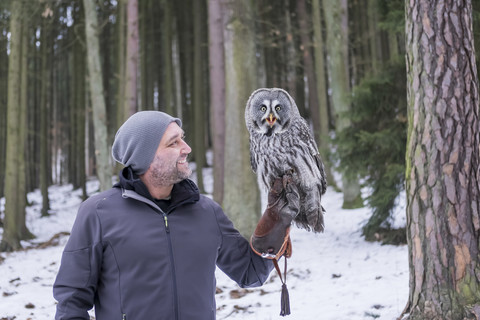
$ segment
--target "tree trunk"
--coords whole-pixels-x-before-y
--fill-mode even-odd
[[[22,4],[18,1],[12,3],[10,22],[10,49],[8,79],[7,124],[6,159],[5,194],[5,208],[4,231],[0,247],[0,251],[9,251],[16,250],[21,248],[20,240],[34,237],[28,230],[25,223],[26,191],[25,186],[25,156],[26,108],[26,70],[21,70],[26,68],[25,60],[27,53],[26,27],[22,17]]]
[[[180,42],[179,32],[176,20],[172,25],[172,63],[173,67],[174,89],[174,93],[175,98],[174,105],[176,106],[175,111],[177,117],[183,119],[183,97],[182,78],[182,71],[184,66],[181,60],[180,50],[179,46]],[[177,20],[178,18],[174,19]]]
[[[433,2],[426,0],[406,1],[406,27],[408,106],[408,122],[406,185],[407,195],[407,235],[409,247],[410,285],[409,301],[406,309],[407,319],[478,319],[480,315],[479,251],[480,207],[480,134],[478,80],[473,44],[472,15],[472,1],[458,2]]]
[[[292,19],[292,14],[287,4],[284,8],[286,34],[285,41],[285,55],[288,62],[286,63],[285,70],[286,81],[285,86],[287,90],[294,99],[299,103],[299,98],[297,92],[297,84],[299,81],[296,74],[298,56],[296,52],[296,46],[295,41],[293,24]],[[286,4],[290,3],[289,0],[285,0]]]
[[[385,55],[382,51],[382,34],[378,27],[379,20],[378,15],[378,0],[367,0],[368,24],[368,37],[370,49],[370,54],[371,70],[373,74],[378,74],[380,70],[381,66],[386,60]]]
[[[368,35],[368,30],[367,0],[356,0],[354,1],[350,1],[349,5],[349,9],[351,13],[348,17],[349,21],[349,26],[351,26],[348,31],[350,40],[349,43],[349,51],[351,62],[350,64],[352,72],[350,74],[350,78],[352,85],[352,87],[358,85],[370,70],[371,59],[369,58]]]
[[[107,141],[108,145],[112,145],[117,129],[115,120],[116,118],[117,106],[114,97],[116,94],[116,88],[111,79],[116,75],[113,69],[112,59],[115,53],[116,53],[114,36],[116,35],[116,30],[111,18],[112,14],[116,8],[111,1],[101,1],[95,0],[99,7],[97,18],[102,22],[99,26],[98,36],[100,43],[100,51],[101,55],[100,59],[102,68],[102,76],[104,92],[104,98],[106,110],[106,114],[108,115],[107,126]],[[124,94],[129,89],[125,88]]]
[[[85,19],[86,31],[85,29],[87,48],[87,61],[89,73],[90,94],[93,113],[95,149],[96,165],[97,174],[100,184],[100,190],[108,190],[111,186],[111,170],[109,162],[110,156],[109,151],[110,149],[107,144],[108,139],[107,128],[106,107],[103,92],[104,92],[101,67],[100,62],[100,55],[98,33],[98,26],[94,0],[84,0]]]
[[[4,197],[4,193],[5,187],[4,183],[5,179],[5,165],[6,151],[6,147],[7,117],[6,106],[0,101],[0,198]],[[6,90],[4,88],[0,88],[0,95],[6,94]],[[2,81],[0,81],[0,86],[3,86]],[[2,70],[0,67],[0,73]],[[0,220],[1,222],[1,217]]]
[[[76,65],[75,82],[76,100],[74,104],[75,106],[75,121],[74,125],[76,130],[75,137],[75,155],[76,153],[75,170],[77,186],[78,187],[82,188],[82,198],[87,199],[86,184],[85,155],[85,121],[86,117],[85,90],[86,67],[85,62],[85,49],[79,45],[77,45],[79,54],[75,54],[78,64]]]
[[[173,13],[171,1],[167,0],[163,0],[162,4],[163,14],[163,34],[162,42],[163,54],[163,63],[162,68],[163,72],[164,100],[164,108],[165,112],[173,116],[176,116],[174,105],[174,89],[173,91],[174,78],[172,60],[172,13]]]
[[[74,144],[75,152],[75,162],[76,188],[82,188],[82,198],[87,199],[86,184],[86,146],[85,142],[86,120],[86,90],[85,86],[86,82],[86,58],[85,37],[85,33],[83,28],[79,28],[75,44],[74,57],[74,85],[75,99],[73,103],[74,109],[74,119],[75,123],[71,124],[75,127],[75,140]],[[75,18],[78,22],[83,24],[85,22],[84,17],[83,6],[80,5],[80,11]]]
[[[192,45],[193,41],[193,10],[188,0],[175,1],[175,11],[178,18],[176,21],[176,28],[178,36],[178,53],[183,67],[181,70],[180,79],[182,94],[182,105],[183,109],[182,113],[182,121],[185,131],[188,132],[193,128],[193,119],[189,119],[188,115],[191,114],[191,97],[193,90],[192,86],[193,84],[193,49]]]
[[[256,61],[251,2],[242,0],[224,1],[225,11],[224,17],[226,24],[224,28],[226,96],[230,100],[226,104],[226,120],[225,124],[229,131],[225,136],[225,147],[224,196],[223,207],[238,229],[243,235],[249,238],[253,231],[260,216],[260,195],[255,176],[250,166],[249,141],[244,119],[244,113],[246,102],[251,93],[256,89]]]
[[[326,156],[329,151],[329,122],[328,101],[328,97],[327,74],[325,64],[325,48],[323,38],[321,13],[320,0],[313,0],[312,2],[314,37],[314,52],[315,64],[316,86],[316,92],[318,97],[319,119],[318,128],[316,128],[317,134],[317,141],[320,152],[324,156],[324,160],[326,160]],[[335,184],[331,170],[328,161],[324,161],[328,185],[334,186]]]
[[[48,177],[50,172],[49,168],[48,153],[49,155],[48,117],[51,113],[49,109],[51,82],[51,69],[49,56],[52,54],[51,46],[53,46],[53,42],[51,30],[51,24],[50,17],[47,16],[42,18],[41,47],[41,68],[40,111],[39,115],[40,119],[39,150],[40,155],[39,160],[39,180],[42,197],[42,205],[41,216],[49,216],[49,200],[48,193],[49,181]]]
[[[127,117],[134,114],[137,110],[137,70],[139,46],[138,16],[138,0],[127,0],[127,24],[126,59],[125,61],[126,65],[125,84],[124,113]]]
[[[0,52],[0,121],[0,198],[4,197],[4,192],[5,188],[4,184],[5,178],[5,169],[6,147],[7,125],[7,102],[8,80],[6,75],[8,74],[8,60],[7,49],[6,51],[8,40],[6,34],[7,27],[5,23],[0,33],[0,48],[3,48]],[[2,32],[5,30],[5,33]]]
[[[332,102],[335,113],[335,119],[336,131],[340,132],[350,124],[349,120],[345,115],[350,108],[349,97],[350,92],[348,66],[347,62],[348,58],[347,48],[348,38],[347,13],[347,0],[337,1],[325,1],[324,3],[327,32],[328,45],[327,50],[329,58],[329,64],[330,86],[332,93]],[[344,198],[343,208],[353,208],[363,206],[360,191],[360,187],[357,179],[345,176],[341,178]]]
[[[315,70],[311,53],[311,46],[312,42],[309,35],[310,27],[311,23],[309,23],[306,7],[305,0],[297,0],[298,22],[299,23],[303,57],[303,62],[305,73],[307,79],[309,111],[314,130],[314,137],[316,142],[318,143],[320,139],[320,122],[318,98],[317,88],[315,76]]]
[[[150,23],[151,3],[149,0],[145,1],[140,1],[139,4],[139,32],[140,40],[139,44],[140,64],[140,75],[141,79],[140,84],[141,93],[140,98],[141,102],[139,106],[139,109],[153,110],[153,105],[149,89],[151,88],[151,81],[149,78],[150,73],[147,71],[151,68],[150,61],[150,49],[151,38],[148,36],[152,33],[149,29],[151,28]]]
[[[287,31],[287,23],[284,19],[283,8],[289,5],[282,1],[266,2],[258,1],[254,1],[255,5],[254,19],[256,20],[256,32],[260,41],[258,48],[262,50],[257,61],[257,76],[259,79],[264,78],[264,83],[270,87],[280,87],[285,88],[284,80],[285,76],[286,55],[287,51],[285,50],[286,44],[284,36],[288,36]],[[259,21],[268,21],[268,23],[259,23]],[[295,64],[292,60],[291,64]]]
[[[117,9],[117,41],[118,45],[117,50],[118,50],[117,57],[117,76],[116,80],[117,84],[117,106],[116,127],[119,128],[128,117],[128,113],[124,112],[126,102],[125,101],[126,79],[126,10],[126,0],[118,0]]]
[[[201,193],[204,193],[203,178],[203,169],[206,163],[205,156],[206,152],[205,143],[205,130],[207,121],[205,119],[205,110],[203,100],[203,91],[202,84],[203,80],[202,73],[202,39],[201,35],[202,29],[202,10],[200,6],[204,3],[194,0],[193,7],[195,13],[193,18],[194,22],[194,59],[193,96],[193,105],[194,127],[194,155],[196,166],[197,185]]]
[[[69,108],[69,117],[67,120],[70,124],[69,128],[68,149],[68,181],[72,184],[74,189],[78,189],[78,179],[76,167],[77,162],[76,145],[77,128],[76,127],[76,96],[77,92],[76,89],[76,85],[75,56],[74,51],[68,53],[68,64],[69,76],[68,91],[66,94],[66,99],[68,102]],[[68,40],[73,42],[72,49],[77,45],[76,41],[70,36]]]
[[[26,227],[26,213],[25,209],[27,204],[27,181],[26,177],[27,167],[26,150],[27,152],[27,116],[28,94],[28,48],[29,44],[28,25],[25,16],[23,14],[22,19],[21,40],[22,41],[20,66],[21,70],[20,95],[19,113],[19,117],[17,122],[19,138],[18,141],[18,159],[17,168],[18,180],[19,208],[23,208],[23,210],[17,212],[16,219],[16,224],[19,228],[20,235],[20,239],[30,239],[35,237]]]
[[[214,180],[213,199],[219,203],[223,203],[224,175],[225,125],[225,67],[223,35],[222,7],[220,0],[208,0],[209,34],[209,56],[210,78],[210,89],[211,109],[210,114],[211,118],[213,142],[213,152]]]
[[[27,192],[31,192],[38,187],[38,166],[37,166],[39,159],[37,150],[35,150],[36,145],[38,145],[38,139],[37,139],[39,128],[35,125],[38,123],[39,119],[37,92],[37,83],[41,82],[37,80],[38,76],[37,69],[38,65],[37,60],[39,56],[34,43],[36,44],[39,39],[36,35],[31,35],[30,47],[28,49],[30,57],[27,59],[29,74],[28,97],[29,103],[28,105],[27,122],[26,153],[27,157],[26,188]],[[38,10],[38,3],[35,3],[36,4],[28,9]],[[23,14],[32,14],[25,10],[24,9]],[[7,71],[4,75],[9,73]]]
[[[164,70],[163,66],[164,62],[163,54],[164,56],[163,43],[163,34],[164,30],[163,23],[164,23],[163,19],[152,19],[155,32],[153,36],[152,43],[154,56],[153,59],[155,62],[152,66],[152,68],[155,68],[153,74],[153,81],[155,85],[154,91],[156,96],[154,102],[154,106],[156,110],[164,110],[165,105],[164,100],[164,84],[163,86],[164,78]],[[162,11],[163,1],[156,1],[152,1],[153,6],[152,11],[156,16],[162,16]]]

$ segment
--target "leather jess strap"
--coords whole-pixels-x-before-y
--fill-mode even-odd
[[[287,227],[284,240],[279,250],[278,251],[275,256],[271,255],[266,255],[261,253],[257,251],[253,245],[253,238],[255,234],[251,237],[250,241],[250,245],[253,251],[258,255],[268,259],[274,259],[278,261],[282,256],[285,256],[286,258],[290,258],[292,254],[292,247],[291,240],[289,235],[290,229],[290,227]]]
[[[275,256],[263,255],[254,248],[252,244],[252,240],[250,241],[250,245],[253,251],[258,255],[268,259],[272,260],[275,268],[280,279],[282,283],[281,302],[281,310],[280,315],[285,316],[290,314],[290,306],[289,295],[288,290],[286,285],[287,265],[287,259],[291,257],[292,253],[292,245],[291,240],[289,235],[290,227],[286,228],[286,235],[283,243],[281,247]],[[278,260],[283,256],[284,258],[284,266],[283,277],[282,272],[278,264]]]

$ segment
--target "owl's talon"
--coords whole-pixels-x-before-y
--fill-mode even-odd
[[[283,180],[283,186],[286,190],[288,185],[293,183],[293,169],[289,170],[284,174],[282,178]]]

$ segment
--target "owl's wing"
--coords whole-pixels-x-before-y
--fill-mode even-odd
[[[318,153],[314,155],[314,159],[315,159],[318,169],[319,168],[321,176],[321,184],[322,188],[321,193],[322,195],[325,194],[327,186],[326,175],[323,162],[319,153]]]
[[[321,178],[320,182],[321,188],[320,192],[322,196],[326,191],[327,186],[326,175],[323,162],[318,150],[318,148],[313,135],[311,132],[305,119],[300,118],[301,122],[301,126],[303,127],[303,137],[304,141],[307,141],[308,146],[310,154],[313,158],[320,172]]]
[[[257,164],[253,155],[251,151],[250,154],[250,161],[251,167],[254,173],[258,172],[257,171]]]
[[[257,171],[257,163],[254,156],[254,152],[252,148],[252,140],[251,137],[249,141],[250,143],[250,161],[251,167],[254,173],[258,172]]]
[[[300,211],[298,215],[295,218],[296,225],[309,231],[311,230],[315,232],[323,232],[324,228],[324,216],[325,210],[321,204],[321,197],[326,191],[327,184],[325,171],[323,162],[320,155],[318,152],[310,154],[319,169],[320,175],[320,181],[315,181],[315,189],[310,189],[301,200]]]

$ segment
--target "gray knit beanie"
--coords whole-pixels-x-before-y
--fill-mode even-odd
[[[163,112],[155,111],[142,111],[134,114],[126,120],[124,124],[117,131],[112,147],[112,155],[115,160],[125,166],[130,166],[137,175],[145,174],[154,158],[157,149],[167,127],[170,123],[175,121],[181,128],[182,124],[181,120],[173,117]]]

